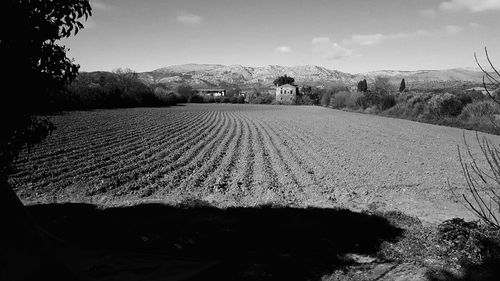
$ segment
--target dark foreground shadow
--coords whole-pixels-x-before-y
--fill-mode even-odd
[[[433,271],[428,272],[427,275],[429,281],[496,281],[500,280],[500,259],[490,259],[479,265],[475,265],[465,266],[463,274],[457,275],[447,270]]]
[[[102,209],[86,204],[50,204],[27,207],[41,226],[50,233],[58,256],[62,260],[79,275],[92,280],[319,280],[321,276],[346,263],[342,257],[347,253],[374,254],[383,241],[394,241],[403,231],[393,226],[382,217],[343,210],[309,208],[305,209],[273,207],[219,209],[205,206],[187,207],[174,207],[157,204],[148,204],[129,207]]]

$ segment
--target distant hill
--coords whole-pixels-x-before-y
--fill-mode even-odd
[[[183,65],[174,65],[147,72],[140,73],[140,78],[147,83],[162,83],[172,87],[182,84],[188,84],[196,88],[239,86],[241,88],[250,88],[254,87],[267,88],[272,86],[272,81],[281,75],[287,75],[295,78],[297,84],[318,85],[326,85],[345,84],[349,86],[355,85],[359,80],[366,79],[371,82],[378,76],[389,77],[392,83],[399,83],[403,77],[409,84],[419,85],[423,83],[442,83],[455,84],[463,82],[467,84],[476,84],[481,82],[483,74],[479,69],[467,68],[461,68],[442,70],[429,70],[407,71],[385,70],[362,73],[352,74],[313,65],[295,66],[287,66],[271,65],[259,67],[251,67],[239,65],[197,64],[187,64]]]

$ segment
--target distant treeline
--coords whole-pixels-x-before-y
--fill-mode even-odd
[[[164,89],[161,85],[147,85],[139,79],[138,74],[132,71],[119,69],[113,72],[106,72],[80,73],[75,80],[61,91],[55,93],[51,93],[45,101],[48,104],[44,107],[50,111],[73,110],[80,110],[106,108],[115,108],[138,107],[146,106],[149,107],[174,105],[184,100],[181,97]]]
[[[245,96],[241,94],[241,90],[237,87],[227,87],[226,96],[215,97],[198,95],[196,90],[189,85],[180,85],[175,88],[169,88],[164,84],[159,83],[155,84],[147,84],[139,78],[138,74],[131,70],[125,69],[119,69],[112,72],[81,72],[73,82],[67,86],[61,91],[52,93],[42,101],[46,103],[43,108],[47,108],[49,112],[71,110],[105,109],[112,108],[147,107],[157,107],[174,105],[178,103],[248,103],[269,104],[274,101],[274,95],[262,94],[257,90],[252,94]]]

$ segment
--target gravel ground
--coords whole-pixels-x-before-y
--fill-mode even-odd
[[[472,145],[473,153],[477,154],[479,149],[474,141],[474,132],[398,119],[340,111],[321,107],[295,106],[195,104],[168,108],[146,108],[73,112],[51,118],[59,129],[41,145],[30,151],[25,151],[14,165],[18,171],[9,178],[24,203],[80,201],[105,205],[125,205],[146,202],[176,203],[188,199],[201,199],[220,207],[233,206],[252,206],[269,203],[289,206],[346,207],[355,210],[399,210],[419,218],[425,223],[432,223],[455,217],[474,219],[451,195],[447,184],[464,188],[464,180],[458,158],[457,145],[463,146],[463,132]],[[495,143],[500,143],[500,137],[487,135]]]

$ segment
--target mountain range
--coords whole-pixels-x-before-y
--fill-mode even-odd
[[[141,79],[148,83],[161,83],[174,87],[181,84],[188,84],[196,88],[228,87],[237,85],[241,88],[264,87],[271,87],[274,80],[278,77],[285,74],[294,78],[298,85],[328,85],[343,84],[351,86],[364,79],[371,83],[377,76],[388,77],[393,84],[399,83],[404,78],[406,82],[416,85],[424,83],[459,83],[474,84],[481,83],[483,75],[480,69],[470,68],[460,68],[441,70],[429,70],[407,71],[384,70],[353,74],[330,69],[324,67],[311,65],[297,66],[287,66],[271,65],[259,67],[251,67],[239,65],[199,64],[183,64],[170,66],[139,74]]]

